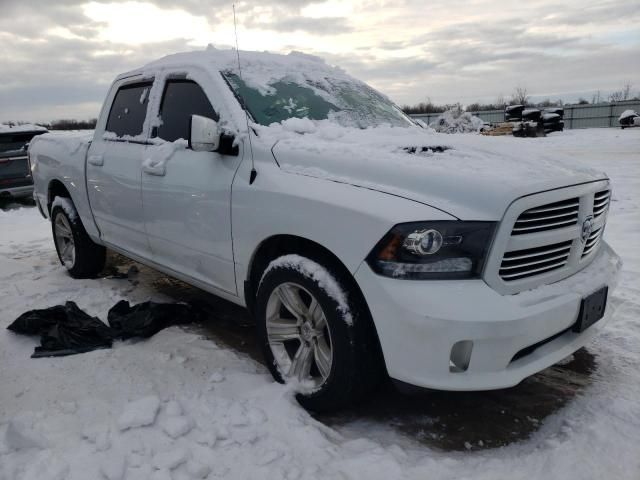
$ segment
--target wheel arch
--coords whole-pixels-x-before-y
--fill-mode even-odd
[[[319,243],[301,236],[286,234],[277,234],[269,237],[260,242],[251,256],[244,284],[245,299],[249,310],[253,313],[253,305],[261,278],[263,273],[271,261],[283,255],[290,254],[297,254],[321,261],[329,261],[332,266],[337,267],[342,275],[352,276],[342,261],[331,251]]]
[[[384,358],[377,331],[366,299],[355,278],[338,256],[318,242],[299,236],[287,234],[278,234],[264,239],[257,247],[251,257],[244,285],[245,304],[252,315],[254,315],[256,295],[262,275],[270,262],[283,255],[296,254],[307,257],[335,270],[339,281],[343,282],[356,297],[355,302],[365,310],[362,317],[371,331],[371,338],[375,343],[375,348],[384,367]]]
[[[47,190],[47,205],[46,205],[49,216],[51,215],[51,205],[56,196],[70,198],[73,202],[73,200],[69,191],[62,181],[58,179],[54,178],[49,182]]]

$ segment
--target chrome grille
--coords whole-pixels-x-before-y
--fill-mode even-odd
[[[599,192],[595,193],[594,197],[593,210],[593,215],[595,219],[607,211],[609,205],[610,199],[610,190],[604,190]]]
[[[520,235],[563,228],[576,225],[578,219],[580,202],[578,198],[572,198],[567,200],[551,203],[524,211],[518,218],[515,223],[511,235]]]
[[[586,240],[582,254],[582,258],[597,250],[601,240],[604,227],[600,227],[592,232]]]
[[[578,184],[521,197],[512,202],[505,212],[493,242],[483,273],[484,280],[493,288],[502,294],[514,294],[546,284],[552,284],[578,272],[594,260],[605,243],[604,234],[607,216],[605,204],[609,201],[611,192],[608,180],[604,179],[598,181]]]
[[[565,266],[571,252],[572,240],[534,248],[512,251],[505,254],[502,261],[499,272],[500,277],[506,281],[511,281],[528,277],[561,268]]]

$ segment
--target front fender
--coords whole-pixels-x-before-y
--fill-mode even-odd
[[[282,171],[275,164],[261,163],[256,181],[250,185],[248,181],[250,166],[247,162],[240,167],[232,192],[232,231],[237,284],[241,285],[248,277],[251,260],[255,251],[264,240],[275,235],[291,235],[310,240],[323,246],[337,256],[350,272],[354,273],[379,240],[397,223],[428,220],[454,220],[453,216],[434,208],[403,198],[360,187]]]

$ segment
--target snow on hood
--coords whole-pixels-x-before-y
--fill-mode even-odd
[[[345,128],[327,121],[314,122],[301,118],[265,127],[255,126],[260,136],[273,147],[273,152],[281,168],[290,173],[310,176],[354,185],[400,196],[441,209],[459,218],[469,220],[499,220],[509,204],[519,197],[538,192],[606,178],[604,174],[588,169],[577,168],[550,149],[546,150],[538,143],[541,139],[520,139],[512,138],[513,142],[495,142],[493,138],[476,135],[443,135],[419,128],[376,127],[367,129]]]

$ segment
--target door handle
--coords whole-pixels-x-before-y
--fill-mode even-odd
[[[89,155],[88,158],[88,163],[89,163],[96,166],[103,166],[104,162],[104,158],[103,155]]]

